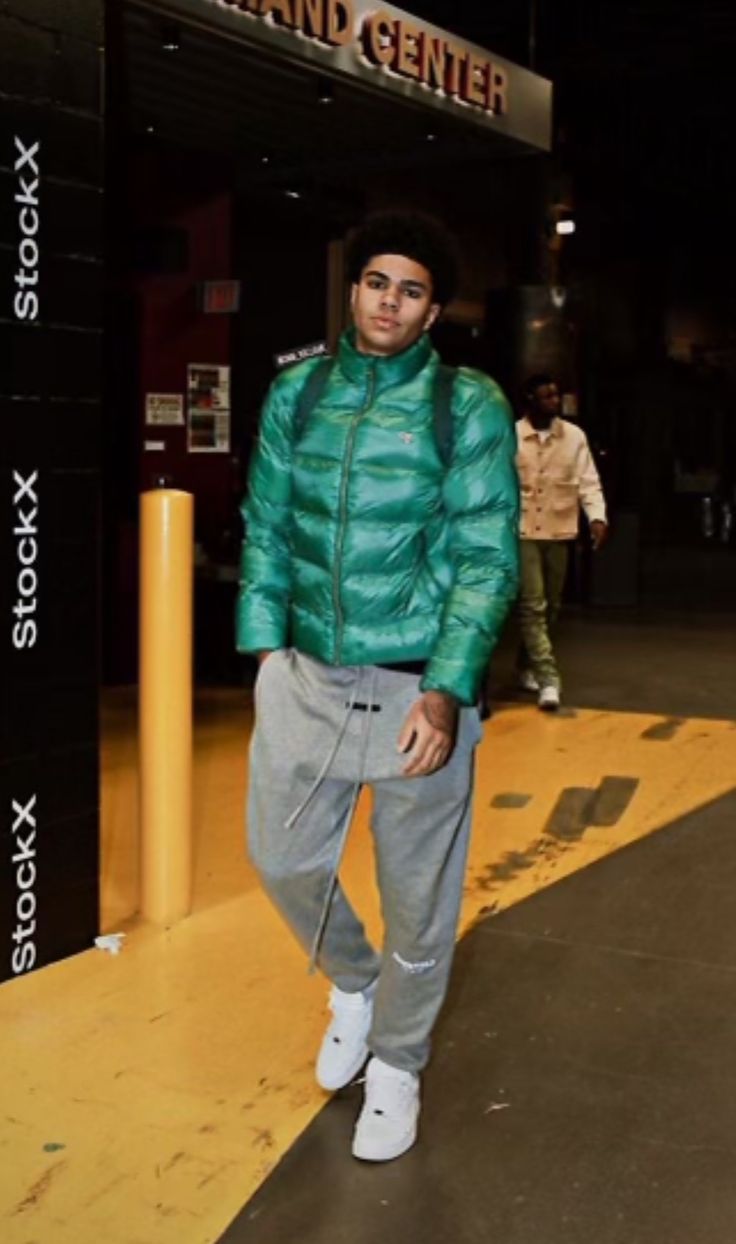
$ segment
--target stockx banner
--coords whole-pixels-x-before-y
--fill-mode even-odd
[[[62,6],[42,1],[9,0],[0,7],[0,398],[0,980],[10,980],[91,945],[98,930],[98,588],[101,301],[102,130],[100,116],[100,56],[102,4]]]

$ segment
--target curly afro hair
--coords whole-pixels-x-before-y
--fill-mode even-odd
[[[458,281],[459,259],[455,240],[442,223],[433,217],[420,212],[395,210],[377,213],[368,217],[349,239],[347,249],[347,269],[349,280],[357,285],[366,266],[373,257],[382,254],[402,255],[422,265],[430,272],[432,279],[432,300],[443,307],[451,300],[456,290]]]

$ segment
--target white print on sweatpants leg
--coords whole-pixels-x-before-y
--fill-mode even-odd
[[[392,957],[404,970],[411,974],[417,974],[427,971],[436,966],[437,960],[433,959],[412,963],[404,959],[394,950]]]

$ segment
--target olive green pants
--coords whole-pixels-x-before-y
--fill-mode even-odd
[[[530,669],[534,674],[541,687],[549,685],[560,687],[560,680],[551,640],[551,634],[559,614],[568,563],[568,545],[565,541],[521,539],[519,614],[522,641],[519,650],[517,663],[520,669]]]

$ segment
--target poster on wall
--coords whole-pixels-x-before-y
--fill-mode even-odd
[[[145,396],[145,421],[147,425],[170,426],[184,425],[184,399],[182,394],[169,394],[148,392]]]
[[[230,367],[211,364],[188,364],[187,381],[188,451],[194,453],[230,452]]]

